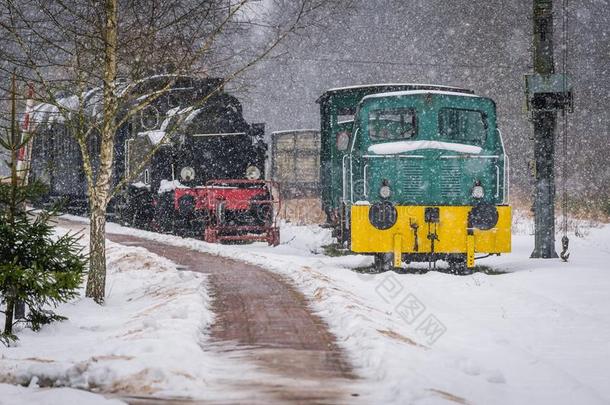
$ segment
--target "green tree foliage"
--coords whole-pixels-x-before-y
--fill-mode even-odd
[[[76,297],[85,272],[86,260],[75,234],[55,236],[52,219],[58,214],[59,205],[36,213],[25,208],[27,202],[31,202],[41,197],[45,190],[44,185],[38,182],[26,183],[27,171],[17,169],[17,152],[28,140],[23,139],[17,124],[15,110],[15,103],[13,100],[12,127],[0,136],[0,145],[9,151],[10,159],[4,163],[8,165],[11,173],[10,177],[0,180],[0,304],[4,308],[5,322],[0,341],[6,345],[17,338],[13,332],[13,327],[16,322],[23,322],[34,330],[39,330],[42,325],[65,319],[54,312],[53,308]],[[28,309],[23,319],[14,320],[15,306],[20,302],[25,303]]]

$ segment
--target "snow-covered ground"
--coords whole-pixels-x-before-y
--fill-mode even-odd
[[[102,397],[86,396],[79,391],[37,389],[38,387],[61,386],[108,392],[137,392],[143,395],[154,392],[174,396],[191,395],[196,381],[202,386],[214,364],[201,348],[203,334],[201,330],[207,327],[213,318],[209,308],[205,276],[198,273],[177,270],[174,264],[141,248],[124,246],[108,242],[108,275],[106,303],[103,307],[84,297],[59,307],[57,312],[68,317],[67,321],[46,326],[38,333],[27,330],[18,330],[19,340],[16,347],[0,347],[0,382],[29,385],[29,389],[18,389],[5,384],[0,385],[0,404],[21,403],[21,398],[32,398],[33,403],[100,403]],[[36,401],[44,395],[45,401]],[[201,367],[202,363],[211,367]]]
[[[68,404],[89,405],[116,405],[125,404],[125,402],[114,399],[108,399],[100,395],[80,390],[69,388],[49,388],[27,387],[18,386],[0,383],[0,405],[64,405]]]
[[[570,261],[529,259],[534,239],[528,234],[529,222],[517,216],[512,254],[482,260],[480,264],[508,273],[496,275],[477,274],[462,277],[436,272],[421,274],[362,274],[353,270],[370,264],[371,259],[364,256],[325,257],[321,247],[331,241],[328,231],[317,227],[282,226],[282,244],[274,248],[261,243],[250,245],[214,245],[195,240],[157,234],[109,225],[108,232],[126,233],[248,261],[287,276],[311,301],[311,305],[328,323],[362,378],[360,393],[365,402],[426,404],[433,403],[507,404],[522,403],[553,404],[610,403],[610,386],[606,383],[610,368],[610,225],[588,230],[586,237],[572,237]],[[189,350],[182,347],[195,344],[193,326],[205,327],[212,317],[206,308],[205,280],[195,275],[179,275],[168,262],[136,248],[115,247],[114,269],[108,278],[109,304],[102,309],[83,299],[60,310],[72,319],[46,328],[40,333],[21,332],[20,348],[2,349],[0,376],[13,369],[14,382],[26,383],[33,369],[65,374],[66,385],[76,387],[85,377],[92,388],[101,381],[121,381],[120,374],[144,370],[151,389],[172,395],[203,395],[188,377],[180,378],[183,371],[212,388],[204,367],[190,367],[193,359],[212,368],[219,359],[203,350]],[[146,273],[150,291],[164,291],[178,282],[181,286],[159,295],[130,296],[126,282]],[[158,344],[168,339],[177,340],[162,368]],[[100,347],[117,358],[95,360],[84,348]],[[49,342],[61,337],[72,350],[48,349]],[[126,255],[136,253],[151,265],[143,269]],[[164,320],[185,324],[170,332]],[[66,367],[72,359],[85,357],[91,360]],[[21,365],[26,357],[43,361],[30,360],[29,368]],[[245,374],[238,363],[234,373]]]

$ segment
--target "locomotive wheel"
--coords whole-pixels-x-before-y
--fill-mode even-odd
[[[466,258],[464,254],[463,257],[448,259],[449,268],[449,272],[453,274],[460,275],[469,275],[473,273],[472,269],[467,267],[466,262]]]
[[[351,231],[348,226],[348,222],[346,205],[343,204],[340,218],[337,229],[338,234],[338,238],[341,245],[346,248],[349,248],[351,241]],[[383,270],[386,271],[388,270]]]
[[[118,224],[125,226],[130,226],[129,222],[127,212],[128,203],[125,194],[121,194],[115,201],[114,208],[115,219]]]
[[[164,233],[173,233],[174,231],[175,214],[174,203],[174,192],[168,192],[160,195],[157,201],[155,220],[157,224],[160,231]]]
[[[149,191],[133,187],[129,187],[123,197],[123,201],[119,202],[119,209],[120,213],[119,218],[122,223],[132,227],[148,230],[150,227],[154,214],[152,200],[153,202],[153,197]]]
[[[374,268],[375,272],[380,273],[388,271],[393,269],[393,258],[391,253],[379,253],[374,255]]]
[[[175,221],[174,231],[173,233],[178,236],[184,237],[195,238],[199,237],[203,234],[203,230],[202,221],[194,216],[187,216],[187,217],[178,215],[178,217]]]
[[[280,242],[279,228],[272,228],[268,231],[268,235],[267,240],[269,246],[277,246],[281,243]]]
[[[248,213],[256,223],[258,225],[263,225],[267,227],[271,226],[273,222],[273,203],[269,201],[273,200],[272,199],[269,193],[260,195],[254,196],[251,201],[251,207]]]

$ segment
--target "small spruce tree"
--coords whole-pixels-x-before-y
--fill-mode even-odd
[[[16,116],[15,82],[13,78],[13,91],[10,129],[5,129],[4,134],[0,134],[0,145],[10,153],[9,161],[4,162],[10,169],[10,177],[0,179],[0,302],[5,318],[4,327],[0,335],[0,341],[6,345],[17,339],[12,329],[16,322],[23,322],[34,330],[39,330],[42,325],[65,319],[53,311],[54,307],[77,296],[85,272],[86,258],[83,254],[76,235],[70,234],[55,237],[52,220],[58,213],[59,204],[49,209],[35,212],[26,208],[26,203],[34,201],[44,194],[46,187],[40,182],[26,182],[27,172],[17,170],[18,151],[30,140],[22,138]],[[23,319],[14,320],[15,305],[19,302],[26,303],[28,310]]]

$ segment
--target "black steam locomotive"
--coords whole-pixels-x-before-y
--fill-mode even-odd
[[[202,237],[208,241],[255,239],[275,244],[279,242],[278,229],[275,225],[275,206],[279,203],[274,197],[272,184],[264,180],[266,145],[264,141],[264,124],[249,124],[244,118],[239,100],[221,89],[222,80],[159,75],[151,77],[136,84],[122,83],[118,93],[136,103],[146,97],[163,94],[138,113],[129,117],[129,103],[118,119],[125,121],[116,133],[114,154],[113,185],[126,178],[129,183],[109,205],[109,211],[116,221],[141,228]],[[101,90],[95,89],[82,94],[81,99],[71,96],[58,100],[63,110],[48,104],[37,105],[31,111],[30,118],[35,134],[33,138],[30,175],[50,185],[47,200],[66,199],[68,211],[80,214],[87,210],[86,183],[79,147],[71,131],[69,110],[77,105],[84,106],[85,114],[93,119],[100,114]],[[98,166],[99,136],[90,136],[88,146],[94,168]]]

